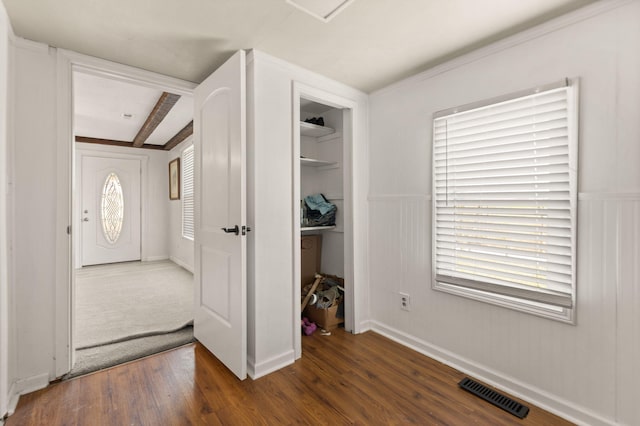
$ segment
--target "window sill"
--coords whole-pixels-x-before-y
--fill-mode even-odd
[[[526,300],[482,291],[439,282],[434,279],[431,286],[435,290],[498,306],[557,321],[575,325],[575,308],[564,308]]]

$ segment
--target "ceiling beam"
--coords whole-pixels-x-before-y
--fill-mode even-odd
[[[136,136],[133,141],[133,146],[140,148],[157,127],[163,120],[176,103],[181,96],[167,92],[163,92],[150,114]]]
[[[96,138],[81,136],[76,136],[75,139],[76,142],[89,143],[107,145],[113,146],[130,147],[134,147],[133,142],[120,141],[107,139]],[[138,148],[147,149],[162,150],[165,148],[162,145],[144,144]]]
[[[193,134],[193,121],[191,121],[181,130],[168,141],[162,148],[166,150],[170,150],[186,139],[188,137]]]

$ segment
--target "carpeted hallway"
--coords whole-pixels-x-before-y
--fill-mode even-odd
[[[76,271],[75,318],[74,345],[76,349],[76,358],[72,371],[65,377],[70,378],[178,346],[193,341],[193,274],[168,260],[149,262],[131,262],[85,267]]]

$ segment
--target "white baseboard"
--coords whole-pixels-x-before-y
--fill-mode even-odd
[[[363,333],[369,331],[373,329],[373,321],[369,320],[364,320],[366,321],[361,321],[359,327],[356,332],[356,334]]]
[[[29,393],[45,388],[49,385],[49,373],[45,373],[39,375],[17,381],[12,384],[9,391],[9,404],[7,410],[8,416],[14,413],[20,396]]]
[[[9,416],[13,414],[14,413],[18,403],[19,399],[19,394],[16,392],[15,387],[15,383],[13,383],[10,387],[8,397],[7,415]]]
[[[158,256],[147,256],[142,259],[142,261],[150,261],[148,262],[154,261],[165,260],[169,259],[169,256],[167,255],[160,255]]]
[[[256,364],[254,360],[248,360],[248,375],[254,380],[264,376],[270,373],[292,364],[295,362],[295,354],[293,350],[291,350],[262,362]]]
[[[192,273],[194,273],[192,265],[187,264],[187,263],[173,256],[170,256],[169,259],[170,260],[188,271]]]
[[[604,418],[585,407],[580,406],[543,390],[519,381],[446,350],[376,321],[371,321],[371,330],[429,357],[434,359],[499,389],[577,424],[612,426],[617,423],[613,420]]]

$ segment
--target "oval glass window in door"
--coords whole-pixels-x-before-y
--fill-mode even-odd
[[[101,217],[103,232],[106,240],[111,244],[115,244],[120,236],[124,217],[124,198],[121,184],[117,174],[112,172],[107,177],[104,184],[102,192],[101,211]]]

